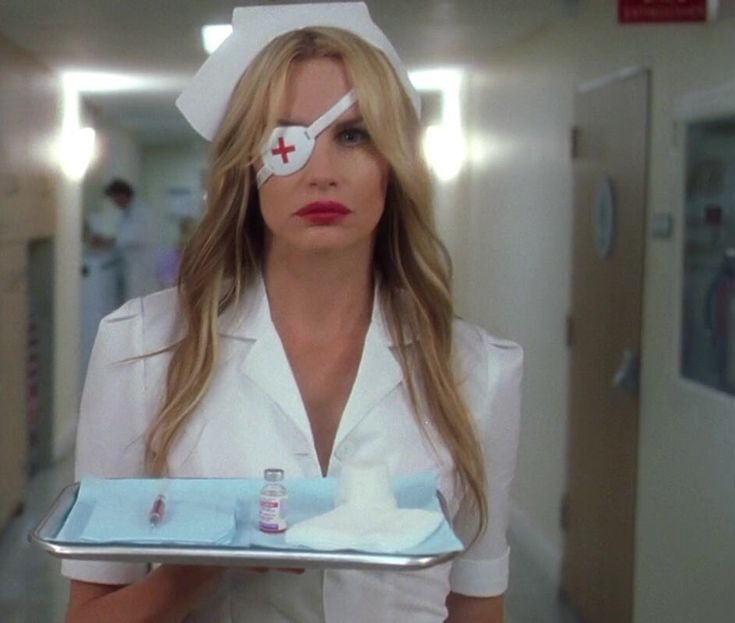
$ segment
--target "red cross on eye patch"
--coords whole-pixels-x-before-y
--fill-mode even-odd
[[[271,152],[274,155],[280,155],[283,163],[289,163],[288,153],[297,151],[295,145],[286,145],[283,137],[278,137],[278,146],[276,149],[272,149]]]

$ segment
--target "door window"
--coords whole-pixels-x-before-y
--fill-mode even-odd
[[[688,124],[686,136],[686,164],[683,305],[681,372],[683,376],[725,393],[735,395],[735,116]]]

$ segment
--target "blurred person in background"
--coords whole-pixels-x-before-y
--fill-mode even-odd
[[[148,293],[150,289],[147,285],[151,275],[149,256],[148,221],[145,206],[138,200],[131,184],[121,178],[115,178],[108,183],[104,190],[105,200],[100,210],[90,214],[87,219],[88,239],[90,248],[94,250],[111,249],[118,251],[122,261],[122,273],[121,277],[123,296],[123,300]]]

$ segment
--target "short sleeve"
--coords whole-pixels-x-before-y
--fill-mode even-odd
[[[144,438],[146,425],[143,406],[145,391],[142,359],[132,359],[143,353],[141,299],[133,299],[101,321],[91,355],[81,401],[76,443],[75,480],[87,477],[140,477],[144,475]],[[142,578],[147,572],[147,564],[67,560],[62,562],[62,574],[71,579],[104,584],[129,584]]]
[[[450,579],[451,591],[474,597],[488,597],[503,594],[508,586],[509,548],[506,537],[510,510],[510,490],[516,463],[521,410],[521,388],[523,351],[517,344],[494,338],[478,328],[484,339],[478,342],[485,346],[484,363],[477,343],[472,346],[474,369],[469,372],[469,378],[466,384],[468,404],[474,418],[483,445],[487,483],[488,525],[484,533],[453,562]],[[477,526],[476,512],[471,516],[463,504],[455,519],[455,529],[465,543],[471,541]]]

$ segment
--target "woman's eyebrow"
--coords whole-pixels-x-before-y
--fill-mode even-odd
[[[335,127],[343,127],[347,125],[363,123],[364,120],[361,114],[356,114],[344,119],[343,119],[335,123]],[[276,121],[276,125],[285,127],[296,126],[303,126],[307,127],[311,124],[298,120],[281,118]]]
[[[336,128],[343,128],[347,126],[354,125],[359,125],[364,123],[364,120],[361,114],[357,114],[341,120],[335,123]]]

